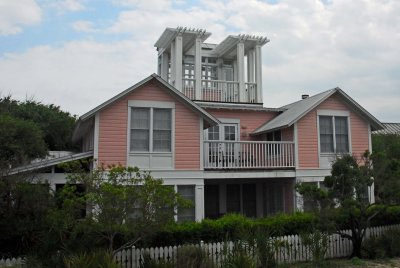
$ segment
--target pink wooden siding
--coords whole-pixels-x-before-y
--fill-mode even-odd
[[[257,140],[257,137],[253,137],[249,135],[253,131],[260,126],[273,118],[278,114],[274,112],[259,111],[237,110],[210,109],[207,109],[208,112],[217,118],[225,118],[240,119],[240,140],[246,141],[247,140]]]
[[[317,115],[317,110],[331,110],[350,111],[350,124],[352,151],[354,155],[358,156],[364,152],[369,148],[369,138],[368,123],[356,113],[336,95],[333,95],[310,112],[298,122],[298,142],[299,164],[299,168],[318,168],[319,166],[318,146]]]
[[[100,164],[108,165],[115,164],[127,165],[127,138],[128,116],[128,100],[164,101],[175,102],[175,169],[199,169],[200,165],[200,117],[157,85],[152,83],[148,83],[141,88],[136,89],[135,91],[112,104],[100,112],[99,137],[99,149],[98,160]]]
[[[289,128],[285,128],[281,130],[281,137],[282,141],[292,141],[294,140],[293,127],[287,127]]]
[[[298,132],[298,154],[299,158],[298,160],[298,164],[300,168],[315,168],[319,167],[318,145],[317,130],[317,113],[315,109],[305,116],[300,120],[299,119],[297,128]]]

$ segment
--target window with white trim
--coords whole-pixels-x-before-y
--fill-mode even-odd
[[[349,138],[348,117],[344,116],[324,116],[319,116],[319,123],[320,145],[320,153],[349,153]]]
[[[167,108],[131,107],[130,142],[130,152],[171,152],[172,128],[172,110]]]
[[[192,203],[192,207],[182,208],[178,208],[177,219],[178,217],[178,222],[190,221],[194,221],[195,219],[195,186],[193,185],[178,185],[177,188],[178,194],[179,194],[184,198]]]

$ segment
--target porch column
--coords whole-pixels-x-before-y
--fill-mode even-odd
[[[201,46],[202,42],[201,38],[197,37],[195,41],[195,99],[198,100],[202,100],[201,78],[201,66],[202,62],[201,55]]]
[[[167,53],[165,52],[164,51],[161,55],[161,72],[160,77],[167,81],[168,81],[168,76],[169,62],[169,58]]]
[[[182,34],[178,34],[175,39],[175,84],[175,88],[179,90],[180,91],[182,91],[182,55],[183,51],[182,44]]]
[[[247,78],[248,82],[254,83],[254,79],[255,75],[254,73],[255,69],[254,60],[254,49],[252,49],[248,51],[247,58]]]
[[[257,101],[258,103],[262,103],[263,102],[262,93],[262,60],[261,49],[261,45],[256,45],[255,50],[255,77],[257,92]]]
[[[247,102],[245,91],[245,87],[244,76],[245,76],[244,69],[244,45],[243,41],[240,41],[237,45],[237,60],[238,72],[239,92],[239,102]]]
[[[226,188],[226,183],[221,183],[219,187],[219,214],[222,215],[226,214],[227,212],[226,195],[227,195]]]
[[[171,49],[170,53],[171,57],[171,70],[170,85],[171,83],[174,87],[175,86],[176,74],[175,72],[176,66],[175,46],[175,41],[172,41],[171,44]]]
[[[263,209],[264,205],[264,194],[265,188],[263,183],[257,183],[256,186],[256,214],[257,218],[260,218],[264,216],[263,213],[264,213]]]
[[[205,215],[204,208],[204,184],[200,185],[196,185],[195,188],[195,219],[196,221],[200,221],[204,219]]]

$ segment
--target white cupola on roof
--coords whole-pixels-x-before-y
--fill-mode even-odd
[[[243,103],[262,104],[262,66],[261,47],[270,41],[265,37],[250,35],[230,35],[218,44],[203,43],[212,34],[203,29],[179,27],[175,28],[166,28],[155,44],[158,52],[158,74],[176,88],[192,100],[206,102]]]

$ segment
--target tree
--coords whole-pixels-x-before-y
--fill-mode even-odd
[[[9,169],[27,163],[32,159],[45,157],[47,153],[47,147],[42,137],[42,133],[39,127],[32,122],[10,116],[6,114],[0,114],[0,177],[6,175]]]
[[[11,96],[8,96],[0,98],[0,114],[7,115],[17,119],[23,120],[27,122],[29,121],[36,125],[41,130],[43,139],[49,150],[73,150],[77,148],[72,143],[72,135],[76,121],[76,117],[67,112],[61,110],[60,107],[53,104],[46,105],[34,100],[16,101]]]
[[[303,183],[296,187],[301,194],[312,198],[318,202],[320,206],[320,210],[319,214],[325,222],[329,218],[337,233],[339,233],[342,237],[350,239],[353,245],[353,251],[351,256],[361,257],[361,247],[365,234],[366,230],[370,225],[371,220],[381,211],[379,209],[370,214],[370,207],[374,205],[369,203],[368,194],[368,186],[371,186],[373,182],[370,155],[367,151],[361,159],[357,160],[354,156],[345,155],[337,159],[332,165],[331,176],[325,177],[324,183],[325,189],[318,188],[315,186],[307,186]],[[351,235],[347,234],[341,231],[343,224],[351,230]]]
[[[23,102],[12,99],[10,95],[5,97],[0,97],[0,177],[7,175],[10,169],[22,165],[28,164],[32,160],[38,158],[44,158],[47,154],[49,150],[73,150],[77,148],[72,143],[72,135],[76,118],[67,112],[62,111],[59,107],[52,104],[48,105],[32,100],[27,100]]]
[[[44,183],[32,183],[16,176],[3,178],[0,182],[0,256],[8,255],[9,256],[19,256],[28,253],[40,243],[41,236],[42,232],[48,228],[46,220],[48,211],[54,207],[54,201],[51,194],[49,185]]]
[[[175,208],[179,206],[187,206],[188,204],[174,191],[173,187],[165,186],[161,179],[155,179],[147,172],[142,172],[137,168],[117,166],[113,166],[106,169],[102,167],[89,173],[81,169],[80,170],[70,166],[65,169],[76,170],[68,176],[69,184],[83,184],[86,190],[84,198],[91,207],[90,214],[85,220],[85,224],[90,225],[97,233],[102,238],[106,240],[110,251],[115,248],[115,239],[119,236],[128,235],[130,238],[128,242],[133,243],[148,236],[174,220]]]
[[[374,165],[375,193],[379,202],[387,204],[400,204],[400,135],[373,135],[372,139],[373,151],[372,157]]]

